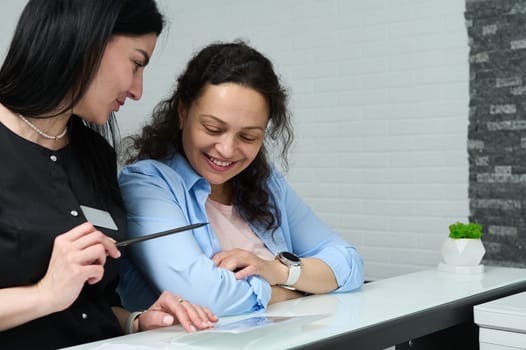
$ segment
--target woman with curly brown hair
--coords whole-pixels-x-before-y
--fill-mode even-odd
[[[142,133],[132,138],[131,156],[119,179],[128,214],[129,234],[134,237],[194,222],[210,222],[208,226],[131,247],[123,271],[120,289],[124,302],[134,308],[147,304],[165,289],[192,297],[192,301],[206,306],[219,315],[237,314],[264,309],[270,303],[297,297],[309,293],[344,292],[360,287],[364,281],[362,261],[354,248],[324,224],[295,193],[280,173],[268,160],[267,145],[279,150],[286,166],[287,152],[293,138],[286,91],[281,85],[270,61],[258,51],[242,42],[211,44],[196,54],[178,79],[175,93],[155,108],[152,122],[143,128]]]

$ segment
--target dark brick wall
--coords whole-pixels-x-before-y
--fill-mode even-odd
[[[487,251],[483,263],[493,265],[526,267],[526,0],[466,0],[466,10],[465,15],[470,47],[470,109],[468,135],[470,221],[480,222],[484,228],[483,241]]]

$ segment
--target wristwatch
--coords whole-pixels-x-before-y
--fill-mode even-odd
[[[282,285],[287,286],[292,286],[297,282],[299,278],[301,273],[302,263],[299,257],[294,254],[290,252],[281,252],[276,255],[276,259],[283,264],[289,268],[289,272],[287,281]]]

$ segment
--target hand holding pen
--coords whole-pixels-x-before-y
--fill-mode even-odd
[[[91,223],[86,222],[56,237],[47,271],[43,278],[37,284],[40,291],[44,292],[50,312],[54,312],[63,310],[70,306],[78,296],[85,283],[96,284],[101,280],[104,274],[104,266],[108,256],[116,259],[122,256],[118,248],[143,241],[197,228],[205,225],[208,223],[201,223],[189,225],[116,243],[113,239],[105,235],[94,227]]]

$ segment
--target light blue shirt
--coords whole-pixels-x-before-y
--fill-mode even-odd
[[[119,290],[124,306],[131,310],[146,309],[155,301],[161,291],[168,290],[194,303],[206,306],[219,316],[223,316],[251,312],[265,309],[271,297],[271,286],[261,277],[253,276],[240,280],[236,279],[233,272],[217,267],[211,258],[222,249],[210,224],[196,229],[135,244],[128,247],[127,257],[123,259],[121,279]],[[128,231],[130,238],[166,230],[193,223],[208,222],[205,206],[205,202],[210,192],[210,184],[195,171],[181,155],[165,161],[143,160],[123,168],[119,177],[120,186],[128,213]],[[308,257],[319,258],[332,268],[338,284],[337,292],[346,292],[360,287],[363,283],[363,261],[354,248],[320,220],[292,189],[280,173],[274,170],[267,185],[274,196],[281,218],[281,224],[274,233],[254,226],[250,226],[271,252],[290,251],[303,258]]]

